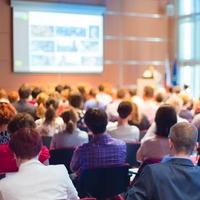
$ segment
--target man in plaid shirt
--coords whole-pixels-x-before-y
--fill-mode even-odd
[[[76,149],[73,155],[73,157],[71,163],[71,167],[72,171],[80,173],[82,170],[87,169],[106,166],[119,165],[124,164],[126,159],[126,143],[121,140],[115,139],[106,133],[107,120],[107,116],[105,112],[105,111],[98,109],[89,109],[86,113],[84,117],[85,123],[90,131],[92,132],[94,137],[93,138],[89,143],[84,144]]]

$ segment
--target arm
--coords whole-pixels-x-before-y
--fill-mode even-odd
[[[153,176],[149,167],[150,166],[146,166],[136,182],[131,189],[127,192],[126,196],[126,200],[149,200],[153,199]]]

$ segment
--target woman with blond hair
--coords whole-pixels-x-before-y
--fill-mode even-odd
[[[71,108],[62,113],[61,116],[65,124],[65,129],[57,134],[54,135],[51,142],[51,148],[54,149],[63,148],[80,146],[81,145],[88,142],[88,135],[85,131],[81,131],[78,127],[77,129],[77,123],[78,117],[76,112]]]

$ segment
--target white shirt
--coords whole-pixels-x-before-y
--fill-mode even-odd
[[[120,139],[126,142],[138,142],[139,140],[140,133],[139,129],[135,126],[131,125],[119,125],[121,126],[116,126],[111,128],[111,127],[112,126],[108,127],[108,132],[113,138]],[[115,124],[117,125],[117,123],[112,123]]]
[[[42,164],[36,159],[32,159],[20,165],[18,172],[10,174],[5,178],[0,180],[0,200],[78,200],[79,198],[76,190],[72,183],[68,173],[64,165],[52,165],[46,166]]]
[[[64,131],[54,135],[51,142],[51,148],[58,149],[58,148],[75,147],[79,146],[85,143],[88,143],[88,135],[85,131],[81,131],[81,130],[77,128],[72,132],[74,133],[65,133]]]

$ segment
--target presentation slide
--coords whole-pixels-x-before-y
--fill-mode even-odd
[[[103,70],[103,15],[96,15],[76,13],[53,12],[48,10],[42,11],[33,11],[25,9],[21,9],[17,7],[14,11],[13,28],[13,32],[14,62],[13,60],[14,68],[14,72],[37,73],[101,73]]]

